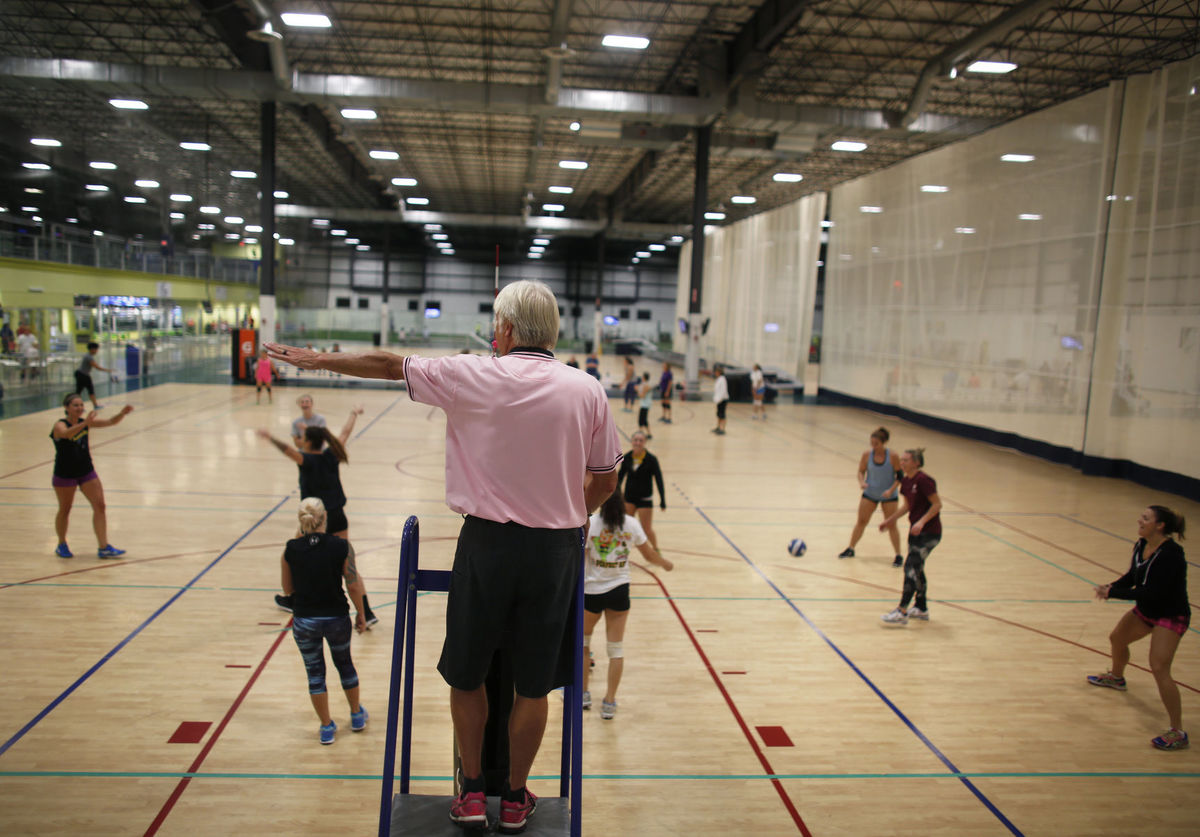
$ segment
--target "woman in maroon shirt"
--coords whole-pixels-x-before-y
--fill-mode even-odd
[[[924,448],[905,450],[898,461],[903,474],[900,490],[903,500],[901,507],[880,525],[880,531],[885,531],[889,525],[907,513],[909,517],[908,555],[904,563],[904,584],[901,600],[897,607],[881,617],[884,623],[904,625],[910,619],[929,620],[926,598],[927,587],[924,569],[925,561],[940,541],[942,532],[939,515],[942,504],[937,493],[936,481],[922,470],[924,463]],[[911,610],[908,606],[915,594],[915,602]]]

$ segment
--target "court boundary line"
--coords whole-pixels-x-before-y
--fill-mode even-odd
[[[735,551],[788,605],[883,702],[950,771],[956,774],[961,773],[953,762],[922,732],[915,725],[832,640],[811,621],[783,592],[705,513],[702,508],[696,506],[676,483],[671,484],[692,507]],[[1024,837],[1023,833],[965,776],[957,776],[962,783],[1015,837]]]
[[[395,405],[399,403],[404,394],[403,393],[395,398],[391,403],[354,436],[352,437],[352,441],[358,439],[370,429],[374,424],[391,410]]]
[[[119,642],[28,722],[0,746],[0,758],[4,755],[43,719],[118,653],[185,593],[196,582],[232,551],[247,537],[287,502],[290,496],[290,492],[194,577],[188,584],[173,595],[123,639]]]

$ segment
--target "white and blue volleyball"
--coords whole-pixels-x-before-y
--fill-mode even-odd
[[[788,545],[788,552],[793,556],[798,557],[804,555],[807,549],[807,546],[804,540],[797,538],[790,541]]]

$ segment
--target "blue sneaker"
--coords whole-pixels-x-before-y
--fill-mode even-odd
[[[57,557],[64,558],[74,558],[73,554],[69,549],[67,543],[61,543],[56,546],[55,553]]]
[[[337,728],[336,723],[332,721],[327,725],[322,725],[319,730],[319,737],[321,745],[331,745],[334,741]]]
[[[359,732],[365,729],[369,716],[366,709],[360,703],[360,711],[351,713],[351,728],[352,732]]]
[[[98,550],[97,554],[99,558],[103,559],[112,558],[116,558],[124,555],[126,551],[115,547],[108,543],[106,546]]]

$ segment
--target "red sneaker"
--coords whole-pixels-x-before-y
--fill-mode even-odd
[[[466,828],[484,830],[488,827],[487,812],[487,801],[484,792],[476,792],[468,793],[464,791],[455,798],[452,804],[449,815],[451,821]]]
[[[511,802],[502,799],[500,809],[499,830],[503,833],[518,833],[524,830],[528,819],[536,810],[537,797],[526,789],[524,793],[524,800],[520,802]]]

